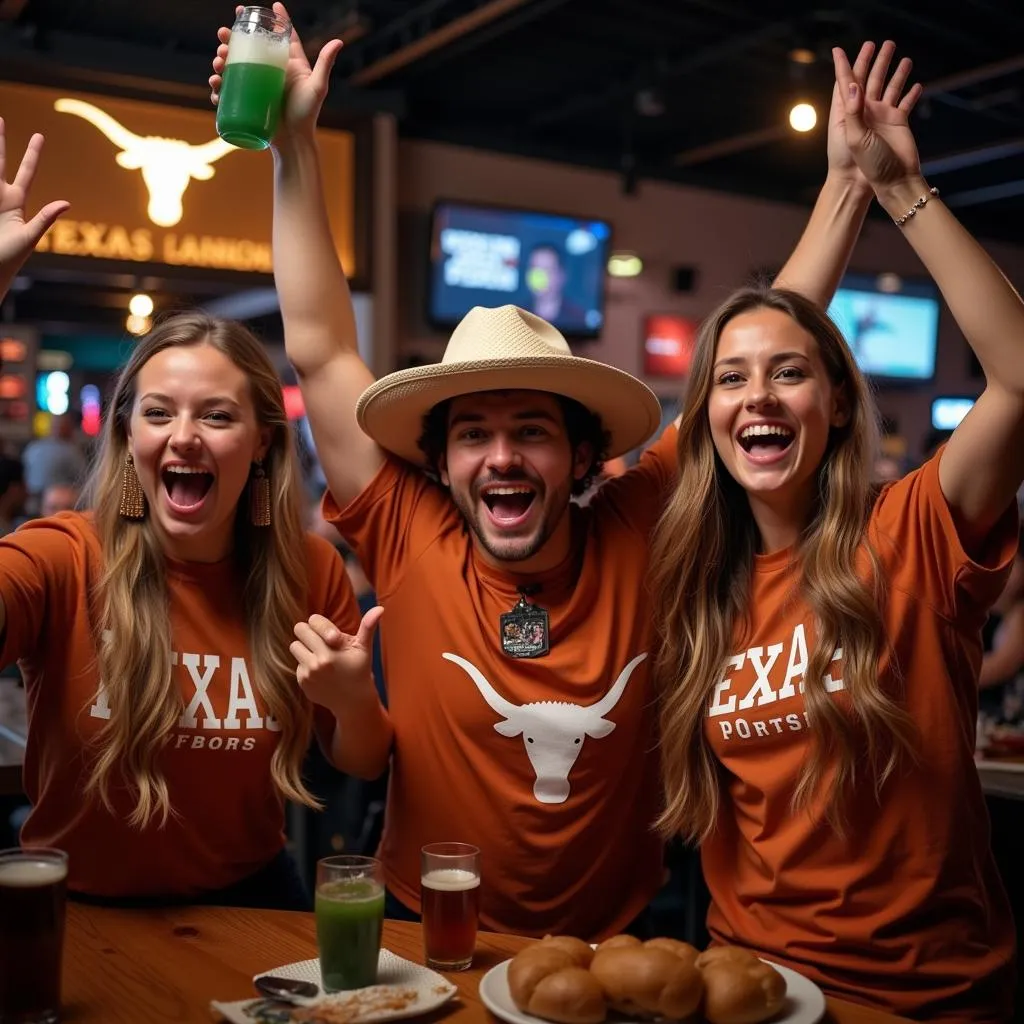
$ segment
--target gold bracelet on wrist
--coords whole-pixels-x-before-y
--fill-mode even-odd
[[[919,197],[905,214],[897,218],[893,218],[894,222],[897,226],[901,227],[910,219],[915,216],[918,210],[925,206],[931,196],[939,196],[939,189],[936,187],[931,187],[927,193]]]

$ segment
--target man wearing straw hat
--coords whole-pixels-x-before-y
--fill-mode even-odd
[[[659,423],[660,405],[645,385],[621,370],[574,356],[558,331],[536,315],[513,306],[473,309],[453,332],[441,363],[395,372],[376,382],[358,354],[354,314],[324,209],[314,127],[339,43],[327,43],[311,71],[296,40],[289,65],[284,122],[275,143],[274,267],[289,357],[298,373],[329,489],[323,512],[353,546],[385,609],[382,642],[395,744],[381,850],[392,909],[411,914],[420,908],[420,848],[437,840],[471,842],[482,849],[481,923],[489,929],[526,934],[567,933],[594,940],[631,927],[662,883],[662,847],[650,827],[660,803],[655,724],[649,669],[652,638],[646,586],[647,539],[675,477],[674,429],[667,430],[632,470],[604,485],[585,509],[571,501],[606,459],[645,444]],[[804,236],[779,279],[823,303],[832,295],[857,234],[871,193],[858,183],[853,162],[836,147],[830,125],[830,173]],[[863,81],[872,53],[866,46],[854,70]],[[324,628],[325,654],[336,638]]]

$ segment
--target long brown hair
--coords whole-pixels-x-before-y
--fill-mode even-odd
[[[815,618],[814,640],[804,679],[806,707],[814,738],[813,752],[803,770],[793,797],[794,807],[806,807],[828,768],[834,761],[836,790],[841,795],[855,782],[864,738],[876,793],[894,769],[901,751],[913,749],[914,728],[908,714],[884,691],[878,680],[879,659],[887,645],[881,612],[885,589],[876,554],[866,542],[866,526],[877,493],[871,483],[872,462],[877,448],[877,414],[866,383],[838,329],[817,306],[795,292],[752,287],[735,293],[703,323],[696,345],[678,438],[680,479],[652,540],[652,577],[660,640],[653,670],[661,701],[660,724],[666,808],[658,823],[665,832],[701,841],[713,830],[720,807],[720,776],[703,728],[711,693],[749,620],[750,581],[759,537],[744,489],[731,477],[716,453],[707,413],[720,333],[734,317],[763,307],[785,313],[815,338],[830,381],[843,390],[849,409],[848,423],[833,430],[818,472],[817,500],[795,555],[800,567],[799,591]],[[843,680],[853,714],[849,717],[827,693],[823,680],[835,650],[842,646],[844,662]],[[832,800],[825,812],[836,827],[842,828],[841,800]],[[872,573],[866,582],[858,570],[858,554],[866,549]]]
[[[138,374],[147,361],[166,348],[206,344],[220,351],[248,376],[257,424],[270,430],[270,444],[262,464],[271,486],[271,526],[254,527],[249,511],[252,476],[240,496],[235,517],[233,559],[243,598],[255,685],[282,731],[270,765],[273,782],[283,797],[317,806],[301,779],[301,764],[311,736],[312,709],[298,691],[289,652],[294,624],[306,616],[308,583],[299,468],[277,374],[260,342],[242,325],[196,312],[170,316],[139,342],[119,375],[106,418],[98,457],[86,491],[86,505],[92,507],[104,557],[104,569],[91,594],[96,625],[100,679],[113,713],[100,732],[86,790],[111,808],[111,787],[126,784],[136,801],[130,822],[142,828],[158,817],[163,824],[172,810],[167,785],[156,762],[183,709],[181,694],[172,679],[168,589],[164,555],[148,516],[134,521],[120,515],[121,490]]]

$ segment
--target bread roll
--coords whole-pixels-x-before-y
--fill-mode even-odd
[[[594,956],[594,950],[587,942],[572,936],[547,936],[541,942],[542,946],[557,948],[562,950],[569,954],[577,966],[588,968]]]
[[[602,988],[598,981],[590,971],[582,967],[575,966],[561,969],[541,979],[534,989],[527,1005],[524,1009],[527,1013],[561,1024],[599,1024],[605,1020],[607,1007]]]
[[[523,1012],[529,1012],[528,1008],[531,996],[541,980],[557,971],[575,966],[571,956],[563,950],[556,947],[547,947],[541,942],[522,949],[509,964],[507,978],[510,994],[515,1005]]]
[[[637,948],[642,945],[641,941],[634,936],[627,934],[619,934],[611,937],[598,944],[597,951],[607,950],[617,948]]]
[[[657,937],[649,940],[643,944],[645,949],[662,949],[680,957],[690,965],[694,965],[701,954],[697,948],[686,942],[666,937]]]
[[[703,1014],[709,1024],[760,1024],[776,1014],[782,1009],[786,998],[786,982],[774,968],[758,959],[754,954],[737,947],[717,947],[702,953],[696,962],[703,976],[705,992]]]
[[[633,1016],[681,1020],[699,1009],[703,992],[703,979],[696,967],[675,954],[659,948],[645,948],[638,943],[636,947],[599,948],[591,965],[591,971],[600,983],[610,1007],[619,1012]]]

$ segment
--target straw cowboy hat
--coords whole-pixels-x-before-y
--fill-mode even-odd
[[[506,305],[497,308],[473,307],[453,331],[441,362],[394,372],[378,380],[361,395],[356,408],[357,421],[364,432],[384,448],[410,462],[425,466],[425,458],[417,443],[423,429],[423,418],[434,405],[456,396],[492,390],[528,389],[548,392],[574,399],[601,418],[604,429],[610,434],[609,458],[623,454],[649,440],[661,421],[661,408],[657,398],[645,384],[624,371],[599,362],[574,356],[562,334],[545,320],[516,306]]]

